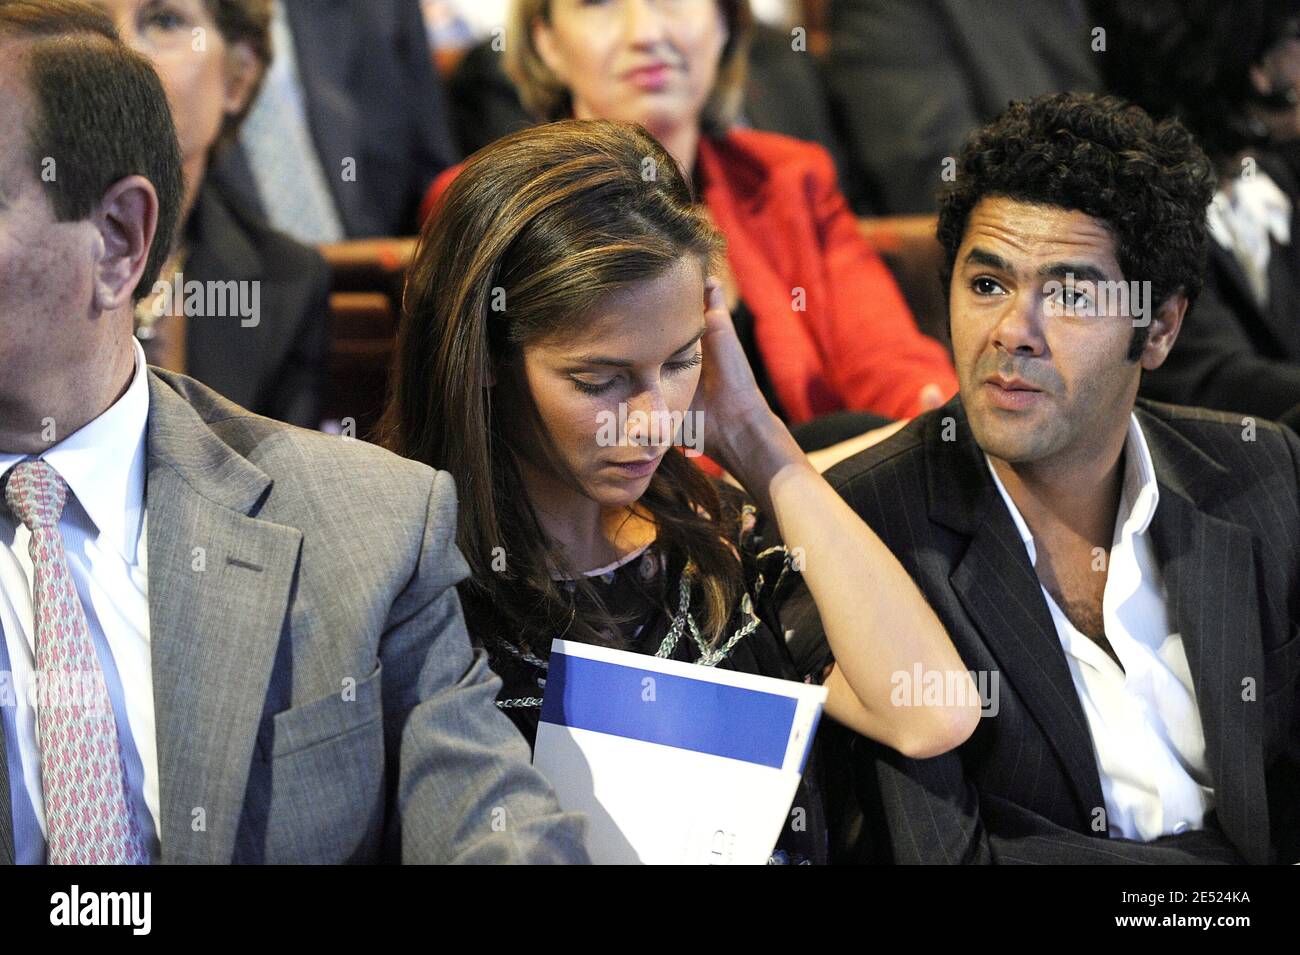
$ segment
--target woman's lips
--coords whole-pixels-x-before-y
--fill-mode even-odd
[[[633,479],[639,479],[653,474],[660,462],[661,456],[649,460],[626,463],[618,462],[610,462],[611,466],[624,475]]]
[[[625,78],[633,85],[645,91],[657,92],[663,90],[667,85],[671,77],[672,68],[666,64],[657,64],[635,69],[625,74]]]

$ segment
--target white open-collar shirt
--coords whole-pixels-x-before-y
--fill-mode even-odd
[[[1114,529],[1103,602],[1105,636],[1121,662],[1122,668],[1094,641],[1078,631],[1041,583],[1090,731],[1105,804],[1106,821],[1110,835],[1144,841],[1203,827],[1204,816],[1215,806],[1207,768],[1203,727],[1181,634],[1170,632],[1164,589],[1149,530],[1160,499],[1152,458],[1136,415],[1131,415],[1125,448],[1122,492]],[[989,461],[994,481],[1020,533],[1032,565],[1037,563],[1033,534]]]

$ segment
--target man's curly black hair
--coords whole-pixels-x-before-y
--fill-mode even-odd
[[[1079,211],[1105,222],[1115,235],[1117,256],[1125,281],[1151,281],[1151,305],[1156,308],[1181,288],[1191,306],[1202,288],[1207,242],[1206,211],[1217,185],[1213,166],[1185,127],[1175,119],[1154,122],[1146,112],[1116,97],[1059,92],[1012,104],[995,119],[969,136],[959,156],[954,186],[941,197],[937,236],[945,251],[942,279],[946,295],[971,212],[983,197],[997,197]],[[1150,326],[1135,327],[1128,359],[1136,361],[1145,345]]]

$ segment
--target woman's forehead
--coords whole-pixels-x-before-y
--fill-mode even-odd
[[[658,276],[642,280],[604,296],[588,314],[562,332],[539,343],[540,349],[575,360],[594,361],[605,359],[629,362],[660,360],[692,342],[703,325],[703,274],[700,265],[692,259],[684,260]]]

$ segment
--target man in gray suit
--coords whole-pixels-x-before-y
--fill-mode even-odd
[[[0,0],[0,642],[4,731],[0,738],[0,862],[166,862],[585,861],[582,819],[561,812],[546,782],[529,766],[527,746],[493,703],[498,682],[468,642],[454,586],[468,571],[454,544],[456,494],[449,477],[359,442],[318,435],[254,416],[186,377],[149,370],[132,335],[132,309],[169,253],[180,192],[180,160],[165,95],[150,66],[120,43],[100,13],[76,0]]]

